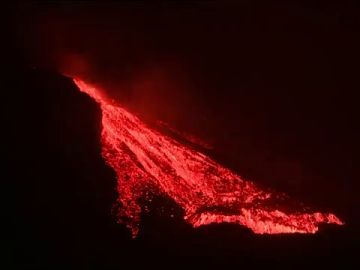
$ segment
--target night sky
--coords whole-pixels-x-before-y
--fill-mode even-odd
[[[84,268],[173,267],[192,268],[196,266],[235,267],[325,265],[351,266],[356,262],[356,246],[360,245],[359,216],[359,181],[357,177],[358,119],[359,59],[359,9],[355,2],[341,1],[336,5],[324,1],[284,1],[264,4],[259,1],[217,2],[158,2],[150,4],[141,2],[99,3],[91,1],[86,3],[44,2],[19,2],[10,8],[10,85],[3,102],[5,135],[5,179],[15,186],[16,195],[10,202],[10,222],[16,233],[10,235],[11,263],[23,268],[78,267]],[[228,224],[212,225],[194,229],[183,221],[180,210],[172,201],[157,197],[151,206],[151,211],[143,216],[139,235],[134,241],[125,227],[116,223],[113,206],[117,196],[115,173],[102,160],[100,143],[101,121],[100,109],[92,99],[79,91],[68,76],[77,75],[106,89],[108,96],[120,102],[150,125],[161,119],[179,131],[192,134],[211,145],[205,152],[217,161],[255,183],[281,191],[319,210],[333,212],[346,222],[345,226],[323,226],[317,235],[255,235],[244,227]],[[175,218],[170,218],[168,212],[175,213]]]

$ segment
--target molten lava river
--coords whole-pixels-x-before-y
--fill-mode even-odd
[[[284,194],[261,189],[252,182],[242,179],[239,175],[224,167],[205,155],[147,126],[137,117],[118,104],[109,101],[101,91],[78,78],[73,78],[75,83],[81,91],[86,93],[99,103],[102,111],[102,155],[108,165],[112,167],[117,176],[120,209],[119,218],[132,231],[132,235],[136,236],[138,232],[141,210],[140,201],[152,192],[169,197],[179,205],[184,211],[184,219],[194,227],[215,223],[236,223],[247,227],[257,234],[299,233],[316,233],[320,223],[344,224],[335,214],[315,212],[299,205],[296,211],[286,208],[289,204],[290,199]]]

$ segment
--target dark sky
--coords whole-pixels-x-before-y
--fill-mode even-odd
[[[47,266],[51,264],[88,266],[130,264],[142,257],[156,265],[164,254],[175,261],[180,260],[186,265],[192,262],[236,265],[257,263],[306,262],[318,261],[351,262],[354,247],[359,240],[358,196],[359,184],[355,159],[358,145],[357,106],[359,47],[359,11],[355,2],[343,1],[337,5],[324,2],[303,1],[262,3],[257,1],[213,2],[199,2],[146,4],[142,3],[64,3],[18,3],[13,9],[11,24],[14,58],[13,84],[5,109],[15,113],[7,114],[10,128],[10,142],[8,149],[9,179],[15,183],[20,195],[16,207],[16,262],[22,265]],[[259,238],[234,226],[213,226],[194,232],[179,220],[169,221],[156,211],[145,218],[143,232],[136,241],[130,241],[125,229],[115,223],[109,212],[114,199],[114,174],[104,165],[99,153],[100,112],[95,103],[79,92],[64,74],[79,76],[104,88],[109,95],[131,109],[149,123],[159,120],[167,122],[177,129],[196,135],[214,147],[207,153],[223,164],[256,183],[282,191],[319,209],[335,212],[349,224],[341,231],[328,229],[316,237],[293,236],[280,238]]]

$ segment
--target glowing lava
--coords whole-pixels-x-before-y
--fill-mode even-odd
[[[184,219],[195,227],[213,223],[231,222],[243,225],[260,234],[293,233],[315,233],[320,223],[344,224],[335,215],[309,211],[301,208],[297,211],[285,209],[288,199],[284,194],[262,190],[250,181],[244,180],[239,176],[206,156],[148,127],[137,117],[130,113],[118,104],[108,101],[100,90],[75,77],[74,81],[81,91],[87,93],[100,104],[102,112],[102,154],[107,163],[113,168],[117,175],[118,183],[119,201],[121,208],[119,216],[124,223],[132,230],[133,236],[137,234],[140,221],[141,208],[139,204],[139,199],[146,196],[149,191],[166,195],[175,201],[185,212]]]

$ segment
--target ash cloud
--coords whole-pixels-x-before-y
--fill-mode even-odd
[[[180,119],[185,107],[189,109],[199,107],[191,93],[192,87],[189,76],[188,65],[180,54],[190,48],[192,41],[187,41],[184,30],[180,33],[184,23],[184,14],[178,14],[173,10],[174,15],[144,6],[123,5],[108,6],[89,4],[49,5],[25,5],[20,8],[17,17],[21,21],[17,23],[17,39],[31,66],[56,70],[61,73],[68,76],[77,76],[91,83],[99,85],[111,98],[115,99],[139,112],[150,119],[155,119],[165,115],[169,118],[163,120],[169,121]]]

